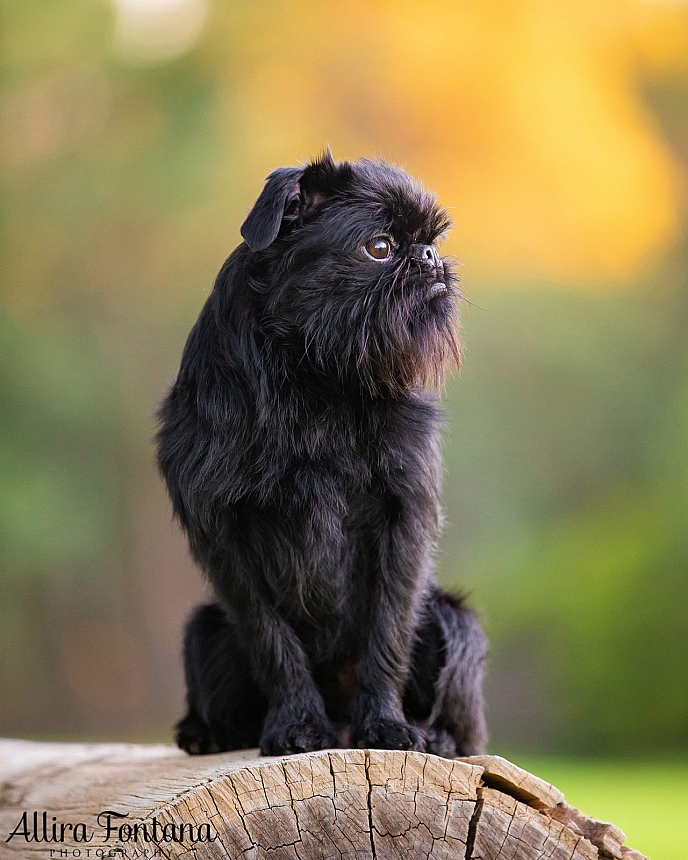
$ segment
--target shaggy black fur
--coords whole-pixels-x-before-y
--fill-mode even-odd
[[[245,240],[226,261],[185,347],[180,372],[160,410],[159,465],[194,557],[210,579],[218,602],[195,609],[186,629],[185,656],[189,712],[176,728],[178,745],[195,754],[258,745],[264,754],[299,752],[347,744],[361,747],[426,750],[446,755],[479,753],[485,740],[481,685],[485,638],[464,604],[438,588],[432,570],[432,555],[440,524],[440,412],[427,386],[439,384],[449,360],[458,360],[455,276],[434,245],[450,224],[444,211],[403,172],[380,162],[335,163],[329,153],[305,167],[274,170],[241,230]]]

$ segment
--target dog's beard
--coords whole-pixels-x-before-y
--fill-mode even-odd
[[[448,368],[461,362],[457,312],[455,303],[460,294],[454,277],[448,269],[445,274],[446,293],[431,297],[432,279],[421,277],[409,260],[402,260],[393,272],[386,271],[375,284],[364,289],[340,289],[319,307],[301,308],[299,326],[303,334],[304,359],[330,374],[336,374],[342,383],[360,385],[373,396],[398,395],[420,387],[442,388]]]

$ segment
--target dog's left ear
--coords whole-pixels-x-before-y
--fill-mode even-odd
[[[285,213],[292,204],[300,200],[300,180],[304,170],[297,167],[283,167],[275,170],[268,176],[264,188],[243,224],[240,231],[242,236],[251,250],[256,251],[265,249],[275,240],[279,232]]]

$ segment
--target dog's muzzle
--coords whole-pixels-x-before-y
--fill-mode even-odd
[[[445,280],[445,276],[444,265],[438,252],[434,245],[428,245],[416,244],[411,247],[411,258],[419,263],[423,269],[427,269],[428,273],[434,275],[434,280],[429,287],[425,298],[429,300],[439,295],[443,295],[448,292]]]

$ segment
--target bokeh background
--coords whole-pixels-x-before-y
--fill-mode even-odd
[[[183,705],[179,634],[185,613],[204,593],[155,472],[152,441],[156,405],[176,371],[184,340],[268,170],[308,159],[329,142],[336,157],[380,156],[402,165],[436,191],[457,225],[445,247],[463,263],[465,362],[447,390],[446,532],[438,565],[444,583],[469,591],[492,641],[487,695],[493,748],[549,776],[590,812],[614,818],[653,859],[687,856],[688,771],[688,253],[686,207],[688,155],[688,4],[674,0],[378,0],[214,0],[5,0],[2,50],[3,280],[2,363],[2,729],[5,735],[66,739],[167,739]]]

